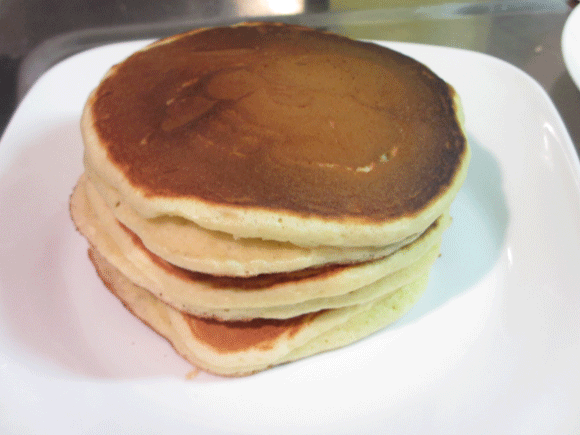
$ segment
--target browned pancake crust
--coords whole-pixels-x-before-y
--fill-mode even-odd
[[[267,350],[272,348],[274,342],[282,336],[292,337],[302,329],[308,325],[318,316],[325,311],[315,312],[287,319],[265,319],[259,318],[248,321],[226,321],[197,317],[189,314],[183,313],[192,333],[196,338],[222,353],[234,352],[255,348],[253,349]]]
[[[284,210],[303,215],[359,217],[373,221],[387,221],[418,212],[443,193],[452,182],[468,148],[454,111],[454,90],[422,64],[386,48],[296,26],[262,23],[190,32],[155,45],[130,57],[100,84],[91,103],[92,126],[112,162],[125,173],[130,182],[148,196],[185,197],[217,204],[227,204],[256,209]]]

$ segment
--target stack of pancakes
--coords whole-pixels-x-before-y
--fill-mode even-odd
[[[428,274],[439,253],[442,235],[450,222],[449,207],[465,178],[470,153],[462,128],[460,102],[453,89],[422,64],[383,47],[301,27],[266,22],[192,31],[156,42],[113,67],[90,96],[82,117],[86,167],[71,197],[71,213],[78,230],[90,241],[89,255],[105,284],[133,313],[172,343],[176,350],[197,367],[222,375],[243,375],[351,343],[395,321],[417,301],[427,286]]]

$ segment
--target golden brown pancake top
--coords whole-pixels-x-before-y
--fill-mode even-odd
[[[416,212],[441,195],[452,181],[466,152],[466,143],[455,114],[452,89],[425,66],[401,54],[382,47],[300,27],[263,23],[190,32],[132,55],[99,85],[92,104],[94,129],[112,161],[134,185],[149,196],[188,197],[214,204],[229,204],[243,208],[285,210],[303,215],[363,217],[381,222]]]

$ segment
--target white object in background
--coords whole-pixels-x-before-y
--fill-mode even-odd
[[[573,8],[565,24],[562,35],[562,51],[565,65],[568,70],[570,75],[580,91],[580,6]]]

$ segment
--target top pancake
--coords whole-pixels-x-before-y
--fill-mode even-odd
[[[203,227],[243,237],[258,237],[304,245],[362,246],[385,245],[426,229],[450,205],[465,177],[470,152],[461,125],[459,100],[453,89],[422,64],[386,48],[304,28],[270,23],[257,23],[229,27],[197,30],[156,42],[111,69],[87,102],[82,122],[86,151],[86,164],[120,192],[124,199],[143,217],[169,215],[185,217]]]

